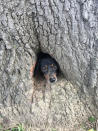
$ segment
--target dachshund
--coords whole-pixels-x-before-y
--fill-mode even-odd
[[[37,55],[37,59],[34,70],[33,77],[37,77],[35,76],[40,75],[44,76],[44,77],[48,83],[55,83],[57,81],[57,77],[59,73],[60,69],[59,65],[54,58],[49,55],[49,54],[41,52],[40,51]]]

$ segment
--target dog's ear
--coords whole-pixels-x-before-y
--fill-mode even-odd
[[[37,60],[34,71],[33,77],[36,77],[38,74],[40,70],[40,60]]]

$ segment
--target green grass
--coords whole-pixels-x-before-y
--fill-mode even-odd
[[[94,116],[90,116],[88,119],[90,123],[91,122],[92,123],[96,121],[96,118]]]
[[[23,125],[24,124],[21,124],[17,125],[17,126],[10,129],[4,130],[3,129],[3,128],[0,124],[0,131],[3,131],[1,130],[6,131],[25,131]]]
[[[93,129],[94,128],[87,130],[89,131],[96,131]]]
[[[52,131],[56,131],[56,129],[52,129]]]
[[[0,125],[0,131],[3,129],[2,125]]]

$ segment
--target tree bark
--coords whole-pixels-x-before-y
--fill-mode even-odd
[[[33,0],[1,0],[0,9],[0,123],[6,128],[13,126],[19,123],[26,123],[26,125],[30,125],[32,131],[37,130],[35,129],[51,130],[54,128],[60,131],[60,129],[70,131],[79,131],[82,123],[87,120],[89,116],[94,115],[98,119],[98,52],[98,1],[96,0]],[[53,84],[50,91],[47,87],[45,90],[45,101],[43,101],[43,94],[42,90],[43,86],[38,85],[38,91],[36,88],[36,94],[34,97],[34,101],[32,104],[31,102],[34,86],[32,78],[30,74],[30,70],[32,66],[36,60],[36,54],[40,49],[44,52],[48,53],[56,59],[60,66],[61,70],[64,75],[64,78],[59,78],[58,82],[54,86]]]

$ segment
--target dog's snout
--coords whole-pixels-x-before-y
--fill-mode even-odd
[[[56,81],[56,79],[54,78],[50,78],[50,82],[52,83]]]

